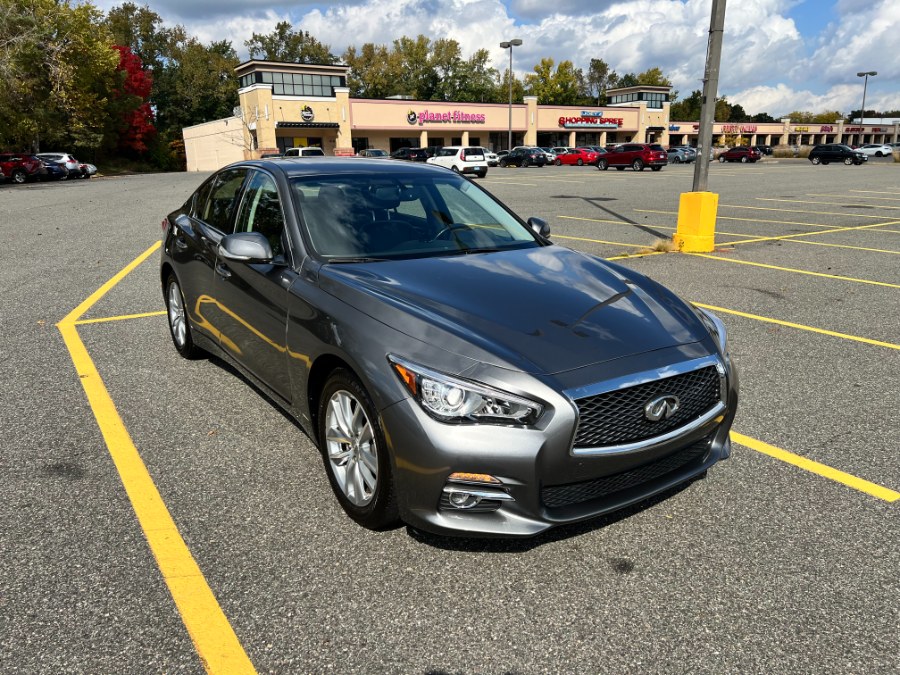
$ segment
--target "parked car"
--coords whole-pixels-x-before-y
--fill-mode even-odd
[[[842,162],[847,165],[855,164],[860,165],[868,161],[869,156],[859,150],[855,150],[844,144],[821,144],[815,146],[810,152],[808,156],[809,161],[814,165],[822,164],[827,165],[832,162]]]
[[[544,153],[541,149],[533,147],[517,147],[506,155],[500,158],[499,165],[501,167],[513,166],[525,168],[532,166],[543,167],[546,163],[546,157]]]
[[[773,150],[772,146],[768,145],[757,145],[755,146],[751,146],[756,148],[763,156],[768,156],[773,154]]]
[[[368,148],[370,149],[364,149],[359,151],[358,155],[359,157],[378,158],[389,158],[389,153],[382,149]]]
[[[429,158],[427,162],[448,168],[463,174],[473,174],[479,177],[484,177],[488,170],[488,163],[481,147],[469,146],[447,146],[441,148],[434,156]]]
[[[496,152],[497,158],[498,156],[498,161],[503,157],[508,155],[510,151],[508,150],[500,150]]]
[[[575,165],[582,166],[586,164],[595,164],[599,155],[596,152],[585,147],[577,147],[575,148],[568,148],[566,152],[562,154],[557,154],[556,165]]]
[[[667,150],[668,162],[677,164],[686,163],[690,163],[694,161],[696,157],[696,153],[691,152],[682,147],[671,147]]]
[[[321,147],[293,147],[287,149],[284,153],[283,157],[321,157],[326,155]]]
[[[539,149],[543,151],[545,155],[546,161],[547,164],[551,164],[555,163],[557,157],[557,153],[551,148],[547,147],[540,147]]]
[[[865,144],[859,148],[859,151],[869,156],[880,157],[893,155],[893,149],[890,145],[884,144]]]
[[[82,163],[75,159],[72,154],[64,152],[43,152],[35,156],[42,160],[48,160],[63,163],[69,172],[68,178],[88,178],[89,176],[82,169]]]
[[[599,157],[597,165],[599,170],[606,170],[610,165],[621,171],[630,166],[636,171],[642,171],[648,166],[654,171],[660,171],[668,162],[668,155],[663,146],[656,144],[625,143],[616,146],[605,155]]]
[[[495,167],[499,165],[499,158],[497,154],[491,151],[486,148],[482,147],[484,155],[489,167]]]
[[[418,529],[447,534],[524,537],[621,508],[690,481],[730,454],[729,434],[738,402],[738,383],[723,322],[634,270],[550,242],[549,224],[535,217],[525,222],[476,183],[438,167],[354,158],[326,158],[297,162],[251,160],[230,165],[212,174],[181,207],[164,218],[159,280],[174,348],[186,359],[213,352],[234,367],[291,416],[318,446],[335,498],[351,519],[368,528],[385,528],[401,520]],[[173,405],[189,406],[194,390],[175,391]],[[233,407],[225,413],[237,423],[246,412]]]
[[[422,148],[403,147],[391,153],[391,158],[409,161],[426,162],[428,158],[426,150]]]
[[[56,162],[49,160],[39,160],[42,164],[44,170],[40,177],[41,180],[49,181],[50,180],[68,180],[69,172],[64,163]]]
[[[754,147],[740,146],[736,146],[719,155],[718,159],[720,163],[729,162],[753,163],[759,160],[762,156],[759,150]]]
[[[22,184],[30,180],[38,180],[45,171],[40,159],[32,155],[25,153],[0,153],[0,168],[12,183]]]

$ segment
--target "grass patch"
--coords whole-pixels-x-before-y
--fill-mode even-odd
[[[644,254],[649,253],[666,253],[676,251],[677,249],[674,243],[671,239],[656,239],[650,246],[639,249],[638,253]]]

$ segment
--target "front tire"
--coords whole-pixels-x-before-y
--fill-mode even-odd
[[[562,165],[562,161],[559,159],[558,158],[555,162],[555,163],[557,166],[561,166]]]
[[[168,324],[173,343],[177,351],[183,358],[191,360],[199,358],[204,354],[203,350],[195,345],[192,337],[192,333],[183,294],[178,281],[174,274],[170,274],[166,282],[166,291],[165,295]]]
[[[853,159],[848,157],[844,159],[844,164],[849,166],[849,165],[853,164]]]
[[[337,369],[328,378],[320,396],[318,414],[318,440],[329,481],[337,499],[346,513],[359,524],[370,529],[382,529],[396,523],[399,519],[392,478],[391,465],[386,443],[370,396],[356,376],[344,369]]]
[[[18,184],[24,184],[27,180],[27,174],[22,169],[17,169],[11,172],[11,179],[13,183]]]

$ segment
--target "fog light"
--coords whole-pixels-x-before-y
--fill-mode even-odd
[[[474,507],[481,501],[482,497],[463,491],[449,493],[449,502],[453,507],[461,509],[468,509]]]

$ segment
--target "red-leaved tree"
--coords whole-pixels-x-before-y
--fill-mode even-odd
[[[119,149],[143,154],[147,149],[147,143],[156,133],[153,113],[149,101],[152,85],[152,75],[144,69],[140,57],[134,54],[128,46],[114,45],[113,48],[119,52],[120,58],[117,69],[121,74],[120,86],[113,94],[117,101],[120,112],[119,135]]]

